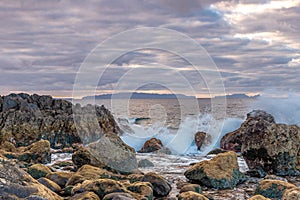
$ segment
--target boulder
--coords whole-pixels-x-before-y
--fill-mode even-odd
[[[200,194],[202,193],[202,189],[200,185],[196,184],[186,184],[180,189],[179,193],[187,192],[190,191],[195,192]]]
[[[299,200],[300,198],[300,188],[293,188],[289,189],[286,189],[283,194],[282,199],[283,200]]]
[[[104,106],[87,106],[81,107],[80,105],[74,106],[69,101],[58,99],[53,99],[51,96],[30,95],[22,93],[20,94],[12,94],[2,97],[0,101],[0,131],[1,133],[0,144],[6,141],[12,141],[16,147],[23,146],[27,146],[41,139],[49,140],[52,148],[56,149],[70,147],[74,144],[83,142],[88,143],[98,138],[105,132],[113,132],[120,135],[121,131],[111,113]]]
[[[128,190],[136,194],[139,194],[139,196],[135,195],[134,196],[139,198],[139,199],[143,198],[149,200],[153,199],[153,191],[151,183],[145,182],[136,182],[127,186],[127,190]]]
[[[28,168],[28,172],[33,178],[38,179],[42,177],[44,177],[48,174],[52,172],[49,168],[49,167],[46,166],[42,164],[35,164],[33,165]]]
[[[119,182],[114,180],[108,179],[99,179],[95,180],[87,180],[78,185],[75,186],[72,191],[72,194],[81,193],[81,192],[90,191],[96,193],[102,200],[105,195],[116,192],[127,192],[127,189]]]
[[[192,191],[187,191],[189,192],[184,192],[179,194],[178,196],[178,200],[209,200],[208,198],[203,195]]]
[[[93,192],[82,192],[84,193],[80,193],[76,194],[69,199],[71,200],[100,200],[100,198]]]
[[[39,199],[58,200],[62,200],[62,198],[52,191],[34,179],[28,174],[24,171],[17,167],[16,168],[16,164],[11,162],[7,160],[0,159],[0,196],[4,199]]]
[[[149,160],[147,159],[143,159],[138,162],[138,167],[143,168],[154,167],[154,164]]]
[[[148,182],[152,184],[153,188],[153,193],[155,197],[164,197],[168,195],[172,189],[170,184],[166,179],[159,175],[155,173],[151,172],[150,172],[146,174],[145,174],[141,181],[144,182]]]
[[[127,193],[121,192],[114,192],[116,193],[111,193],[104,196],[103,200],[136,200],[133,196]]]
[[[33,143],[30,145],[26,147],[20,147],[16,149],[14,149],[14,152],[9,152],[0,150],[0,153],[4,156],[10,159],[16,159],[22,162],[31,163],[47,163],[51,162],[51,152],[50,145],[49,141],[45,140],[40,140],[40,141]]]
[[[270,200],[270,199],[265,197],[261,195],[256,195],[248,199],[251,200]]]
[[[262,180],[256,189],[255,194],[259,194],[264,196],[265,197],[273,199],[274,198],[281,199],[286,189],[292,189],[296,188],[296,186],[287,182],[279,180],[275,180],[265,179],[266,180]]]
[[[224,148],[233,144],[236,142],[241,148],[242,154],[250,170],[258,171],[256,174],[272,174],[284,176],[287,175],[298,175],[297,165],[299,164],[298,157],[300,153],[300,129],[298,126],[294,125],[276,124],[272,115],[260,110],[255,110],[248,114],[246,120],[239,129],[223,137],[221,143],[221,147]],[[237,142],[234,138],[239,138]]]
[[[120,138],[120,137],[115,134],[109,133],[105,133],[98,141],[91,143],[87,146],[87,148],[98,161],[108,167],[118,172],[127,174],[129,173],[133,173],[138,167],[137,161],[134,149],[123,142]]]
[[[47,173],[46,178],[54,182],[60,186],[62,188],[63,188],[67,185],[66,184],[70,178],[75,173],[69,172],[53,172],[48,174]]]
[[[76,172],[70,177],[66,185],[68,186],[75,185],[79,183],[81,183],[86,180],[91,180],[107,178],[114,179],[114,180],[125,179],[126,177],[122,175],[116,174],[115,174],[104,169],[88,165],[84,165]]]
[[[200,132],[200,131],[196,133],[195,132],[194,139],[194,140],[198,150],[200,150],[202,145],[204,142],[206,138],[207,134],[204,132]]]
[[[212,187],[218,189],[234,188],[238,184],[246,180],[246,177],[240,172],[237,160],[237,156],[235,152],[229,151],[231,152],[221,153],[217,155],[210,160],[202,161],[190,167],[184,174],[186,178],[193,182],[197,183],[202,184],[208,187]]]
[[[38,182],[42,184],[51,190],[56,193],[60,193],[61,191],[61,187],[54,182],[46,178],[42,177],[43,178],[39,178],[38,181]]]
[[[137,152],[142,153],[148,153],[157,151],[163,148],[163,144],[162,144],[161,140],[154,138],[150,138],[152,139],[147,140],[144,144],[142,148]]]
[[[77,151],[72,154],[72,160],[75,166],[78,168],[82,167],[84,165],[90,165],[102,168],[106,166],[105,165],[96,159],[87,148],[83,147],[80,147]]]

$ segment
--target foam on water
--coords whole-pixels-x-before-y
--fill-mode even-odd
[[[221,137],[227,133],[238,129],[243,121],[243,119],[237,118],[228,118],[224,120],[224,124],[221,120],[216,120],[210,114],[206,113],[207,114],[202,114],[197,117],[188,117],[180,124],[180,128],[177,130],[169,129],[166,127],[162,127],[154,125],[150,126],[145,126],[137,124],[131,123],[128,124],[133,132],[134,133],[124,133],[121,137],[124,142],[135,149],[136,151],[140,150],[144,143],[149,139],[154,137],[161,140],[164,146],[168,147],[172,152],[174,154],[205,154],[215,147],[219,147]],[[207,133],[212,136],[212,140],[211,145],[204,146],[200,151],[197,150],[197,146],[194,142],[194,134],[198,131],[202,131]]]

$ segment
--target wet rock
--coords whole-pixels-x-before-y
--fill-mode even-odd
[[[220,153],[224,153],[228,151],[220,148],[216,148],[212,150],[206,155],[216,155]]]
[[[59,185],[52,181],[48,179],[43,177],[44,178],[40,178],[39,177],[38,182],[42,184],[51,190],[56,193],[60,193],[61,191],[61,187]]]
[[[270,200],[270,199],[265,197],[261,195],[256,195],[248,199],[251,200]]]
[[[146,174],[145,174],[141,181],[144,182],[148,182],[152,184],[153,188],[153,193],[155,197],[164,197],[168,195],[172,189],[170,184],[166,179],[159,175],[155,173],[151,172],[150,172]]]
[[[12,141],[16,147],[23,146],[27,146],[41,139],[49,140],[52,148],[56,149],[61,148],[70,147],[74,144],[83,142],[86,143],[96,139],[106,132],[113,132],[120,135],[121,131],[110,112],[102,106],[73,106],[72,103],[64,100],[54,99],[50,96],[30,95],[22,93],[23,94],[11,94],[7,96],[1,97],[0,124],[0,129],[1,133],[0,144],[6,141]]]
[[[299,200],[300,198],[300,188],[293,188],[289,189],[286,189],[283,194],[282,199],[283,200]]]
[[[208,198],[203,195],[200,194],[192,191],[187,191],[189,192],[184,192],[178,195],[178,200],[209,200]]]
[[[121,173],[133,173],[138,167],[135,151],[132,147],[130,147],[121,140],[120,137],[115,134],[110,133],[106,133],[96,142],[92,143],[87,146],[87,148],[98,161],[108,167],[112,169]]]
[[[120,183],[117,181],[109,179],[99,179],[95,180],[87,180],[83,182],[84,183],[78,185],[73,188],[72,193],[73,194],[79,193],[87,191],[95,192],[93,193],[97,194],[102,200],[105,195],[116,192],[125,192],[127,191],[125,187]]]
[[[42,177],[44,177],[48,174],[51,173],[51,170],[46,166],[42,164],[35,164],[33,165],[28,168],[28,172],[33,178],[38,179]]]
[[[50,145],[49,141],[45,140],[41,140],[32,144],[27,147],[20,147],[14,150],[14,152],[1,151],[0,150],[1,154],[10,159],[16,159],[22,162],[31,163],[49,163],[51,160]]]
[[[200,194],[202,193],[202,189],[200,185],[196,184],[188,184],[184,185],[180,190],[179,193],[187,192],[190,191],[195,192]]]
[[[281,199],[285,190],[287,189],[291,189],[296,188],[296,186],[292,184],[288,183],[284,181],[278,180],[271,180],[267,179],[261,181],[255,192],[255,194],[259,194],[265,196],[263,197],[272,198],[277,198]]]
[[[246,180],[246,177],[240,172],[237,160],[237,156],[235,152],[230,151],[225,153],[220,153],[210,160],[206,160],[196,164],[190,167],[184,174],[189,180],[193,182],[202,184],[208,187],[212,187],[218,189],[234,188],[238,184]]]
[[[1,159],[0,160],[0,196],[4,199],[39,199],[58,200],[62,200],[62,198],[52,191],[34,179],[28,174],[24,171],[18,168],[15,163]]]
[[[51,173],[46,175],[46,178],[49,179],[57,184],[62,188],[63,188],[67,185],[66,184],[70,178],[73,174],[72,172],[53,172]]]
[[[137,152],[142,153],[148,153],[157,151],[162,149],[163,148],[163,144],[162,144],[161,140],[154,138],[150,138],[152,139],[147,140],[144,144],[142,148]]]
[[[70,177],[66,185],[68,186],[73,185],[77,185],[75,184],[81,183],[86,180],[91,180],[107,178],[114,179],[114,180],[125,179],[125,177],[121,175],[117,174],[115,174],[104,169],[88,165],[84,165],[76,172]]]
[[[71,200],[100,200],[100,198],[93,192],[82,192],[84,193],[80,193],[76,194],[69,199]]]
[[[79,168],[86,164],[102,168],[102,167],[106,166],[104,164],[99,161],[92,155],[88,149],[84,147],[80,147],[76,152],[72,154],[72,160],[74,164],[75,164],[77,168]]]
[[[143,159],[138,162],[138,167],[143,168],[154,167],[154,164],[149,160],[147,159]]]
[[[149,200],[153,199],[153,192],[152,185],[150,183],[142,182],[136,182],[134,183],[133,183],[127,186],[127,189],[132,192],[140,195],[139,198],[139,199],[143,198]]]
[[[133,196],[127,193],[119,192],[114,192],[116,193],[111,193],[104,196],[103,200],[137,200],[133,197],[131,197]]]
[[[198,149],[199,151],[201,147],[204,142],[207,135],[205,132],[197,132],[196,134],[195,132],[194,139],[195,143]]]
[[[300,150],[300,128],[294,125],[276,124],[272,115],[260,110],[255,110],[248,114],[246,120],[239,129],[223,137],[221,143],[221,148],[229,149],[225,146],[237,144],[242,147],[240,149],[245,160],[250,170],[254,170],[258,171],[258,174],[274,174],[283,176],[288,175],[298,175],[299,171],[297,170],[298,158],[298,153]],[[238,138],[238,141],[235,139]]]

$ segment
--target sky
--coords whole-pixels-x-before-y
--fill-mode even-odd
[[[266,90],[275,89],[284,92],[293,92],[300,93],[300,0],[228,0],[224,1],[210,0],[187,0],[183,1],[169,0],[92,0],[88,1],[76,0],[50,0],[40,1],[28,0],[20,1],[1,0],[0,5],[0,94],[4,95],[13,92],[22,92],[48,94],[58,97],[71,97],[80,68],[90,53],[102,42],[125,31],[146,27],[170,29],[186,35],[196,41],[207,53],[216,65],[226,93],[246,93],[251,94],[262,93]],[[126,81],[128,89],[133,81],[140,80],[139,91],[164,93],[173,92],[180,92],[188,95],[193,94],[202,97],[208,96],[212,88],[208,87],[207,80],[198,73],[195,67],[178,55],[161,49],[140,49],[127,53],[112,61],[101,76],[96,73],[100,78],[96,88],[98,93],[121,92],[115,88],[126,73],[131,73],[130,69],[139,69],[138,75],[133,73],[131,79]],[[161,85],[154,77],[163,77],[165,85]],[[143,85],[141,80],[149,80],[152,76],[153,80],[150,84]],[[186,84],[184,80],[188,81],[191,89],[181,86]],[[173,78],[179,74],[185,79]],[[188,53],[196,57],[195,50]],[[160,42],[168,39],[161,37]],[[90,87],[85,90],[94,90]]]

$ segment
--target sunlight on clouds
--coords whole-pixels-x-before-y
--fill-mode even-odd
[[[293,58],[288,64],[289,67],[299,67],[300,65],[300,58],[299,57],[297,58]]]

